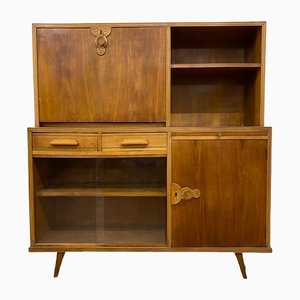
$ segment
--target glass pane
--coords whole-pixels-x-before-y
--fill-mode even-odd
[[[101,158],[97,159],[87,158],[34,158],[34,175],[37,228],[37,243],[88,243],[111,244],[137,244],[152,245],[165,244],[166,240],[166,158]]]
[[[34,172],[37,230],[37,243],[95,243],[96,239],[96,218],[95,214],[96,202],[96,163],[95,159],[50,158],[49,158],[39,158],[34,160]]]
[[[166,225],[166,162],[165,158],[106,158],[97,162],[97,183],[99,194],[97,198],[97,215],[96,219],[97,229],[97,243],[106,244],[164,244],[166,239],[165,229]]]

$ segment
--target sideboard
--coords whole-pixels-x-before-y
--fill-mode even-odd
[[[235,252],[243,277],[247,278],[243,256],[244,252],[271,252],[270,233],[271,128],[264,126],[264,94],[266,22],[228,22],[224,23],[150,23],[111,24],[33,24],[33,46],[35,113],[35,128],[28,128],[30,228],[30,252],[57,252],[54,276],[57,277],[65,252],[74,251],[194,251]]]

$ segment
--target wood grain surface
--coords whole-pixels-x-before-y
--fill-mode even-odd
[[[165,27],[141,28],[112,28],[105,55],[101,56],[97,55],[93,36],[88,28],[45,28],[37,30],[38,78],[39,122],[165,122],[165,55]]]
[[[198,140],[183,141],[175,140],[172,144],[172,182],[195,189],[199,189],[201,193],[200,198],[182,202],[172,207],[172,247],[191,247],[195,246],[218,247],[261,247],[266,246],[266,191],[267,169],[267,140],[208,140],[204,141]]]

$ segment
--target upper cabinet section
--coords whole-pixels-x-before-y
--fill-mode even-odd
[[[265,22],[230,22],[228,23],[188,23],[100,24],[42,24],[33,26],[35,78],[35,92],[36,126],[97,126],[105,123],[167,126],[182,127],[223,127],[264,126],[265,34]]]
[[[36,108],[39,122],[42,126],[52,123],[131,122],[166,122],[166,28],[158,26],[136,27],[108,27],[100,25],[90,26],[86,25],[78,26],[41,26],[34,27],[36,86],[35,90],[36,100]]]

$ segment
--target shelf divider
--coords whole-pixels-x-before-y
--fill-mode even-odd
[[[120,197],[118,196],[125,197],[164,197],[167,195],[165,187],[157,187],[137,186],[132,187],[104,187],[99,188],[95,187],[69,187],[49,188],[45,188],[39,191],[38,194],[39,197],[95,197],[99,196],[106,197]]]
[[[233,68],[240,69],[238,68],[245,69],[250,68],[248,69],[256,68],[260,68],[262,64],[258,63],[191,63],[187,64],[185,63],[183,64],[177,63],[175,64],[171,64],[171,68],[174,69],[203,69],[208,68],[206,69],[217,68]]]

